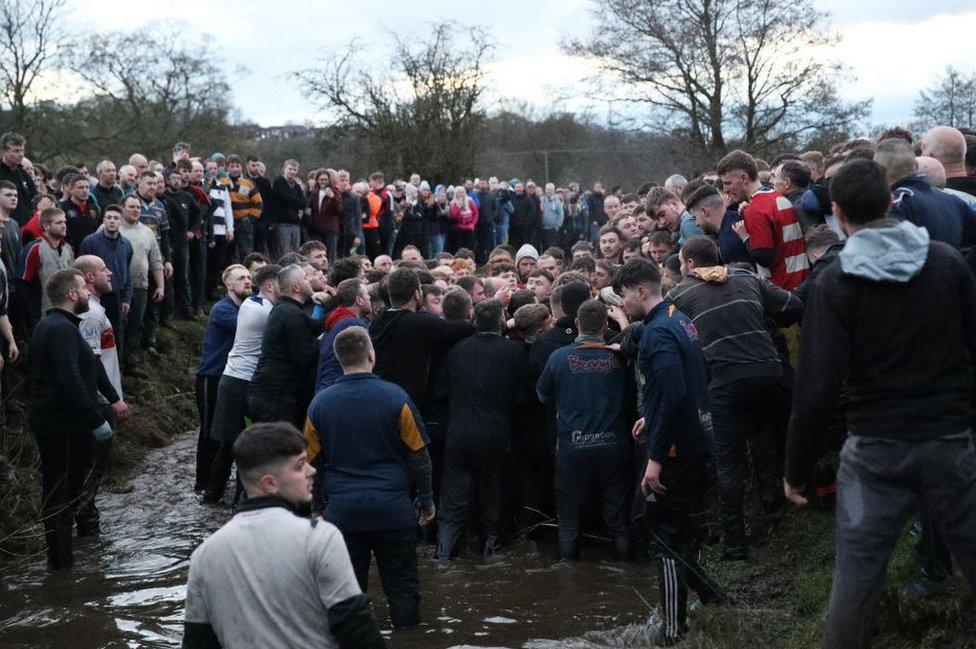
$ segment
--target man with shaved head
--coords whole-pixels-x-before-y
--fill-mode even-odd
[[[889,217],[908,221],[927,230],[932,239],[944,242],[958,249],[976,241],[976,214],[959,198],[933,188],[925,177],[918,173],[915,156],[911,144],[900,138],[887,138],[878,143],[873,160],[885,169],[886,179],[892,191],[892,201]]]
[[[949,126],[937,126],[926,133],[921,140],[921,152],[923,156],[931,156],[943,164],[947,178],[946,187],[964,192],[976,197],[976,179],[969,177],[966,171],[965,162],[967,148],[965,136],[957,129]]]
[[[112,274],[103,259],[95,255],[82,255],[75,260],[73,267],[82,273],[86,288],[90,294],[88,310],[80,314],[79,331],[104,369],[104,378],[99,372],[99,381],[106,379],[121,400],[110,406],[107,397],[112,391],[99,384],[99,400],[101,413],[110,426],[115,427],[116,421],[128,419],[130,410],[123,397],[119,359],[114,328],[99,300],[101,296],[112,292]],[[89,471],[86,476],[82,495],[75,516],[75,520],[79,536],[92,536],[100,533],[99,512],[94,501],[106,464],[110,439],[95,440]]]
[[[964,201],[971,209],[976,210],[976,197],[963,191],[946,187],[947,178],[945,170],[941,162],[934,158],[926,156],[918,156],[916,159],[919,173],[926,176],[929,182],[933,187],[941,189],[944,192],[958,197]]]

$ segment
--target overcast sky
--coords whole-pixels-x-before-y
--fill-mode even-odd
[[[380,61],[391,30],[405,38],[422,35],[431,23],[447,19],[486,27],[498,45],[490,79],[495,101],[525,101],[543,111],[554,107],[555,98],[578,85],[587,68],[559,51],[560,38],[567,34],[586,34],[591,24],[591,0],[498,0],[489,3],[469,0],[360,0],[351,3],[328,0],[237,0],[233,2],[189,0],[128,4],[123,12],[117,0],[84,0],[81,20],[100,29],[130,29],[152,21],[176,19],[187,21],[196,32],[209,34],[224,57],[241,117],[268,126],[291,121],[317,120],[317,109],[284,77],[289,72],[306,66],[326,49],[343,45],[357,36]],[[908,123],[916,95],[950,64],[965,70],[976,70],[976,0],[814,0],[817,7],[832,13],[832,26],[844,39],[835,54],[852,70],[857,80],[843,87],[844,96],[853,99],[874,98],[873,124]],[[235,72],[238,65],[246,66],[247,73]]]

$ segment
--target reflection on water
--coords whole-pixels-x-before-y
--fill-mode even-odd
[[[39,554],[31,561],[4,566],[0,575],[0,646],[9,649],[17,647],[179,647],[182,633],[182,615],[189,555],[199,542],[228,519],[229,510],[202,507],[190,489],[196,435],[186,434],[169,447],[151,452],[142,474],[127,494],[103,494],[99,501],[105,531],[100,540],[78,544],[74,572],[49,575]],[[470,646],[485,647],[528,647],[536,649],[652,646],[641,622],[647,613],[645,601],[656,588],[648,565],[592,560],[573,565],[555,563],[547,556],[541,556],[532,542],[519,542],[512,551],[488,563],[464,559],[446,565],[433,560],[431,547],[420,547],[423,627],[405,632],[383,631],[391,646],[420,649]],[[371,576],[370,594],[382,625],[387,626],[387,609],[375,574]]]

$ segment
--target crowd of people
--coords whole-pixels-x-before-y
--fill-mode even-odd
[[[942,588],[956,564],[976,587],[976,455],[972,438],[973,354],[976,350],[976,134],[940,126],[917,138],[902,128],[843,143],[829,152],[782,153],[768,163],[738,149],[690,181],[678,174],[631,191],[492,178],[436,183],[416,175],[388,184],[380,171],[354,183],[346,170],[316,169],[302,183],[299,163],[288,159],[272,182],[258,159],[218,154],[199,159],[181,142],[167,165],[134,154],[122,168],[103,160],[90,178],[82,164],[48,176],[24,158],[24,139],[12,133],[0,137],[0,251],[5,268],[1,328],[10,361],[25,347],[32,367],[30,422],[40,448],[46,542],[52,568],[71,567],[71,534],[98,534],[97,485],[115,424],[132,414],[124,398],[144,375],[139,362],[157,356],[155,331],[174,317],[195,318],[212,299],[195,378],[200,422],[194,484],[205,505],[233,503],[237,514],[192,554],[183,646],[383,646],[365,591],[374,556],[395,629],[420,623],[419,539],[445,562],[465,553],[488,557],[555,520],[558,559],[575,562],[588,553],[580,538],[589,527],[605,535],[620,561],[649,550],[658,577],[661,643],[676,644],[688,630],[689,587],[706,606],[730,601],[698,559],[702,529],[715,514],[722,532],[721,560],[747,561],[751,545],[788,500],[799,505],[836,494],[838,552],[825,634],[827,647],[867,647],[884,570],[905,521],[914,516],[921,530],[922,570],[903,595],[920,599]]]

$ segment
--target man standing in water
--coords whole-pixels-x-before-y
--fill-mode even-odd
[[[326,471],[325,489],[328,495],[324,518],[342,530],[360,586],[365,591],[372,557],[376,557],[379,575],[388,601],[392,624],[396,629],[416,626],[420,621],[420,596],[416,544],[418,523],[422,526],[433,520],[436,512],[432,497],[430,458],[422,421],[414,404],[404,389],[382,380],[373,373],[376,355],[368,333],[363,327],[353,326],[342,331],[334,340],[333,349],[344,375],[316,396],[309,407],[305,430],[310,459]]]
[[[252,425],[234,443],[234,458],[248,497],[233,518],[192,553],[189,571],[183,641],[183,649],[218,649],[222,647],[261,647],[267,649],[306,647],[381,649],[385,647],[367,598],[360,589],[341,533],[335,526],[316,517],[310,521],[294,514],[292,508],[310,503],[315,469],[308,463],[303,435],[289,423],[279,422]]]
[[[52,307],[35,328],[31,346],[31,392],[29,421],[39,449],[42,492],[41,508],[49,566],[55,570],[71,568],[73,563],[72,536],[76,509],[82,496],[95,442],[107,440],[113,433],[102,412],[98,397],[100,391],[118,414],[123,414],[127,408],[79,331],[80,315],[88,310],[90,295],[82,273],[74,269],[64,269],[52,274],[45,290]]]
[[[644,379],[641,397],[645,416],[634,427],[635,436],[646,437],[647,463],[641,485],[646,501],[645,519],[650,532],[652,556],[658,570],[662,619],[660,625],[660,643],[667,646],[677,643],[686,631],[687,590],[689,586],[695,590],[703,603],[722,602],[725,598],[699,564],[697,558],[695,521],[700,521],[711,471],[712,425],[707,399],[707,369],[694,324],[661,296],[661,274],[652,262],[638,259],[624,264],[617,276],[617,292],[622,296],[624,309],[632,320],[642,318],[644,325],[640,338],[637,365]]]

